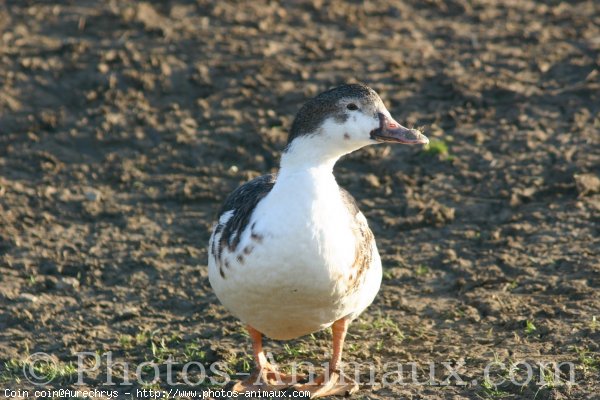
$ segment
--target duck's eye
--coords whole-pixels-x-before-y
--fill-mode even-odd
[[[357,105],[353,103],[349,103],[347,106],[347,109],[350,110],[357,110],[358,108],[358,106]]]

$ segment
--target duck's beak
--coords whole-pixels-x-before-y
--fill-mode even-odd
[[[371,131],[371,138],[380,142],[388,142],[406,144],[429,144],[429,139],[416,129],[410,129],[401,125],[392,118],[387,116],[382,113],[378,113],[380,123],[380,127]]]

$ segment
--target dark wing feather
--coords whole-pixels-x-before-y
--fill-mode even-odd
[[[225,224],[216,225],[213,236],[222,231],[219,241],[214,240],[211,250],[212,254],[220,265],[223,249],[227,246],[230,251],[234,251],[237,247],[240,241],[242,232],[246,229],[255,208],[259,201],[269,193],[275,184],[276,178],[275,174],[268,174],[256,178],[240,186],[229,195],[225,201],[219,213],[219,219],[226,211],[233,211],[233,216],[227,220]]]

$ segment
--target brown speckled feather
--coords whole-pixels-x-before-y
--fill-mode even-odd
[[[374,236],[367,223],[365,218],[362,216],[354,198],[348,191],[340,187],[342,198],[349,212],[352,216],[353,224],[352,228],[356,239],[355,258],[352,269],[348,286],[349,291],[353,291],[359,287],[364,277],[365,273],[370,266],[373,258],[373,248]]]

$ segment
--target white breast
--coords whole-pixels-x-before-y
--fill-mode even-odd
[[[300,336],[325,328],[338,319],[348,315],[354,318],[371,303],[379,288],[381,277],[381,263],[375,245],[372,264],[359,288],[355,290],[349,290],[348,280],[355,258],[355,236],[352,230],[352,218],[342,200],[339,189],[331,172],[317,168],[289,174],[282,172],[270,193],[258,203],[235,251],[231,253],[224,249],[223,258],[228,264],[224,278],[219,274],[217,262],[213,257],[209,257],[209,278],[218,298],[234,315],[266,335],[276,339],[288,339]],[[228,218],[234,213],[225,213],[223,217]]]

